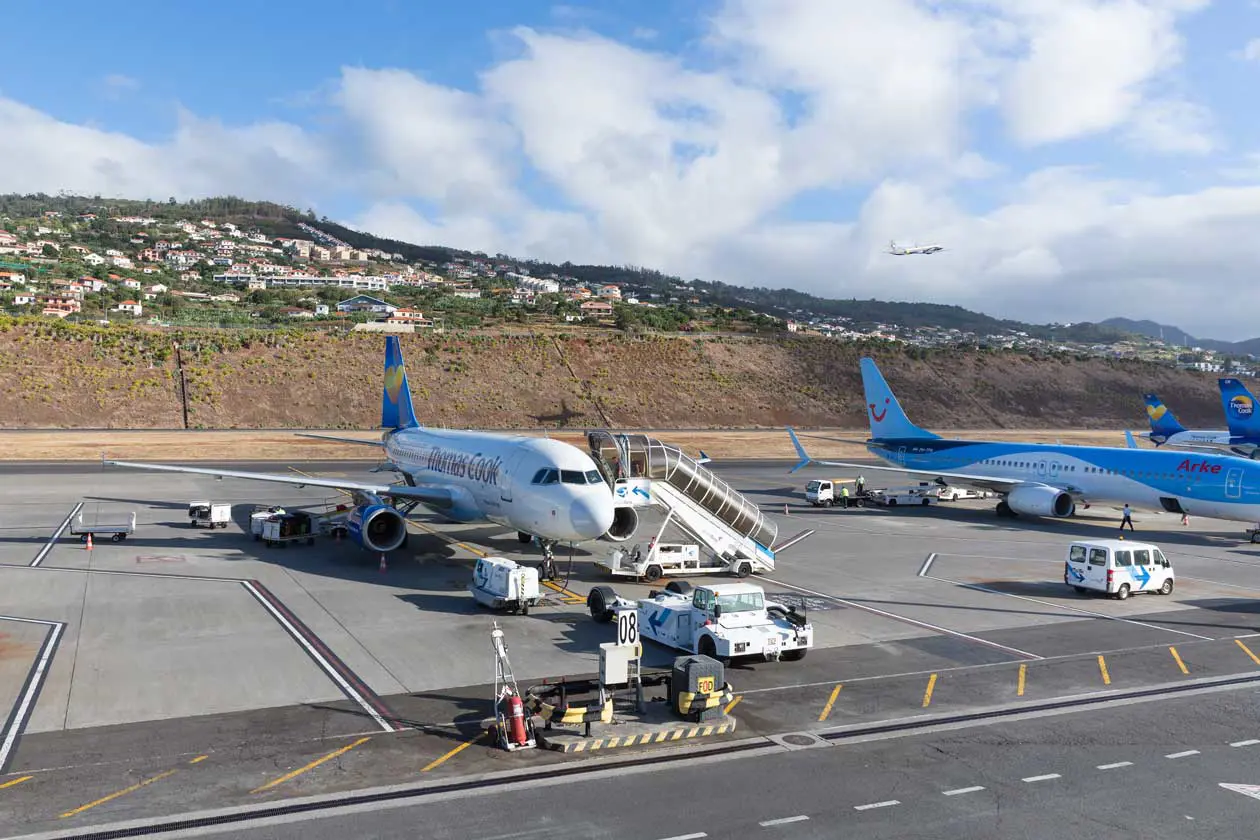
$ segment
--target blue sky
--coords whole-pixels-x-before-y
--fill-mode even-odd
[[[1259,333],[1241,313],[1181,301],[1209,277],[1221,288],[1249,288],[1257,257],[1241,245],[1260,220],[1260,116],[1252,106],[1260,73],[1260,4],[1201,0],[756,0],[430,3],[372,0],[360,4],[222,1],[195,13],[187,5],[141,1],[128,4],[7,3],[5,64],[0,76],[0,189],[192,196],[227,192],[314,206],[324,215],[398,238],[557,259],[629,263],[735,283],[791,286],[822,294],[936,300],[1032,320],[1078,320],[1118,314],[1177,321],[1189,331],[1234,338]],[[927,261],[889,260],[883,250],[890,241],[943,241],[949,249]]]

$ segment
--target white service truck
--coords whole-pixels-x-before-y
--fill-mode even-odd
[[[596,564],[605,569],[614,576],[629,577],[654,582],[665,576],[675,576],[699,574],[729,574],[738,577],[747,577],[753,574],[769,571],[769,567],[758,560],[738,557],[729,560],[709,553],[702,553],[700,546],[696,544],[662,543],[650,541],[645,552],[639,543],[627,552],[617,548],[610,549],[606,557],[596,559]]]
[[[792,661],[803,659],[813,642],[812,626],[795,608],[767,601],[761,587],[746,583],[713,584],[694,587],[684,581],[670,581],[664,591],[636,601],[620,597],[609,586],[596,586],[589,593],[587,603],[592,618],[600,622],[609,622],[619,610],[636,610],[638,631],[642,636],[669,647],[708,656],[723,662],[742,657]]]
[[[501,557],[482,557],[477,560],[468,589],[475,601],[493,609],[506,609],[526,616],[531,606],[536,606],[541,600],[541,595],[538,569],[519,564],[510,559]]]
[[[211,529],[218,527],[226,529],[231,520],[231,505],[226,503],[216,503],[206,500],[195,500],[188,503],[188,513],[190,527],[197,527],[202,524]]]
[[[908,487],[877,489],[870,492],[869,501],[882,506],[891,507],[909,505],[929,506],[939,503],[937,487],[914,486]]]

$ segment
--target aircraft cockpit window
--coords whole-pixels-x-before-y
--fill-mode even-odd
[[[553,469],[545,469],[541,478],[537,483],[544,485],[558,483],[560,479],[558,470]]]
[[[562,483],[571,484],[587,484],[585,475],[582,471],[570,470],[561,470],[560,475]]]
[[[595,470],[585,472],[586,479],[588,484],[597,484],[601,483],[602,479],[600,472]]]
[[[545,467],[538,470],[532,478],[531,483],[537,485],[542,484],[548,471]]]

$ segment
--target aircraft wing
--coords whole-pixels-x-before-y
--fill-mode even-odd
[[[427,506],[440,509],[453,507],[454,501],[450,488],[440,485],[415,485],[358,482],[344,479],[324,478],[303,475],[295,473],[285,474],[262,473],[223,469],[105,460],[103,465],[167,472],[206,475],[218,478],[233,478],[285,484],[301,488],[308,486],[350,491],[358,491],[375,495],[419,501]]]
[[[366,440],[357,438],[309,433],[295,433],[295,436],[337,442],[380,447],[384,445],[382,441],[378,440]]]
[[[1027,481],[1015,479],[1001,479],[988,476],[972,475],[958,472],[921,470],[908,468],[835,461],[811,460],[801,463],[792,468],[793,472],[811,463],[819,465],[841,467],[864,471],[889,472],[916,476],[922,479],[938,481],[948,484],[972,487],[1004,494],[1021,485],[1039,485],[1056,486],[1042,481]]]
[[[879,472],[889,472],[915,476],[924,479],[976,488],[1004,494],[1021,485],[1046,485],[1046,482],[1014,479],[1006,479],[948,471],[934,471],[878,465],[861,464],[849,462],[817,460],[808,455],[793,429],[789,427],[788,431],[798,455],[802,459],[789,471],[793,473],[811,464],[849,468],[862,471],[871,470]],[[1070,488],[1062,488],[1071,492]]]

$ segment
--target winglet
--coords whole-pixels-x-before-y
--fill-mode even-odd
[[[1137,449],[1138,447],[1131,431],[1126,429],[1125,432],[1125,437],[1128,448],[1133,449]]]
[[[791,426],[785,428],[789,435],[800,460],[790,471],[790,474],[795,473],[801,469],[813,463],[813,459],[807,453],[793,429]]]
[[[699,454],[699,457],[696,461],[697,464],[706,464],[711,462],[713,460],[702,450],[698,450]]]

